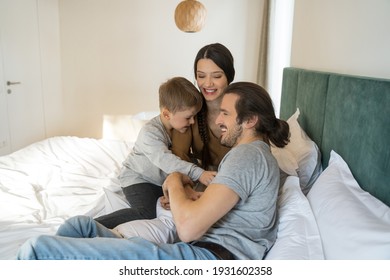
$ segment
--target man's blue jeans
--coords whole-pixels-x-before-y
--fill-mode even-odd
[[[17,259],[65,260],[165,260],[218,260],[211,252],[206,249],[190,245],[184,242],[180,242],[173,244],[157,244],[138,237],[133,237],[128,239],[118,238],[112,231],[98,223],[91,218],[86,216],[77,216],[67,220],[58,230],[56,236],[48,236],[44,235],[30,239],[20,248]]]

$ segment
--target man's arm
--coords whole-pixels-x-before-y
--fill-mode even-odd
[[[186,175],[176,172],[168,176],[164,183],[163,188],[164,194],[169,197],[171,210],[173,215],[178,234],[181,240],[185,242],[189,242],[200,238],[211,226],[232,209],[239,200],[239,196],[232,190],[226,186],[221,184],[210,184],[206,189],[202,196],[197,200],[191,200],[186,194],[184,187],[190,180]]]

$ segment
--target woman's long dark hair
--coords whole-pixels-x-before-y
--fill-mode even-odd
[[[200,59],[211,59],[217,66],[223,70],[229,84],[234,80],[235,72],[234,64],[234,60],[232,55],[230,51],[223,45],[219,43],[215,43],[213,44],[207,45],[200,49],[195,59],[194,64],[194,73],[197,78],[197,64]],[[207,169],[212,164],[211,159],[210,153],[208,147],[209,137],[209,132],[207,120],[207,106],[206,102],[203,102],[203,105],[200,111],[197,115],[198,124],[199,132],[201,139],[203,143],[202,158],[202,168]]]

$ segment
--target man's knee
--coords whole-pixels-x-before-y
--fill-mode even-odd
[[[17,259],[20,260],[35,260],[37,259],[36,248],[40,248],[42,246],[47,243],[46,242],[47,238],[51,238],[49,236],[42,235],[40,236],[33,237],[29,239],[21,246],[17,255]]]
[[[80,216],[75,216],[68,219],[60,226],[56,234],[57,235],[61,236],[76,237],[74,238],[81,237],[91,237],[90,235],[95,235],[94,228],[92,224],[96,222],[90,217],[88,216],[78,215]]]
[[[66,220],[66,224],[67,223],[74,225],[85,224],[90,223],[93,219],[91,217],[83,215],[78,215],[73,217],[72,217]]]

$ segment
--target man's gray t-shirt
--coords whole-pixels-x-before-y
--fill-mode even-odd
[[[248,144],[240,144],[225,155],[219,167],[218,173],[212,183],[217,184],[222,184],[227,186],[237,193],[240,198],[237,204],[228,213],[212,226],[200,240],[217,243],[223,246],[235,255],[237,259],[262,259],[267,251],[269,250],[275,241],[277,232],[276,205],[280,177],[279,168],[276,160],[271,153],[270,148],[264,141],[256,141]]]

